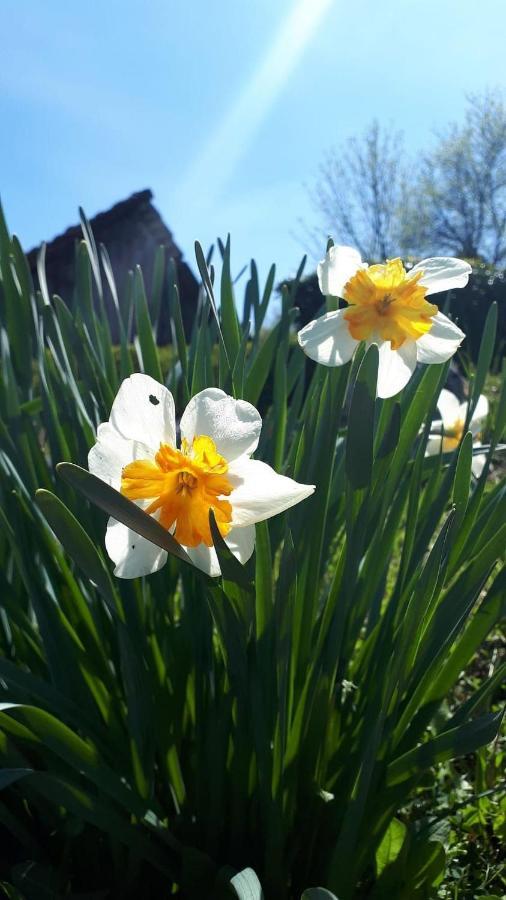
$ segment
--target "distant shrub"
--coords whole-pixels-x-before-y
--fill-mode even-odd
[[[477,261],[473,261],[473,274],[467,286],[459,291],[452,300],[451,309],[453,316],[466,335],[466,341],[462,348],[469,356],[474,365],[477,361],[483,325],[490,307],[495,300],[498,306],[498,325],[492,364],[492,371],[499,371],[501,367],[501,361],[506,351],[506,271],[490,264]]]

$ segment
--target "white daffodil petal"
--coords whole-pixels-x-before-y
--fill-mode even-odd
[[[427,442],[425,454],[426,456],[439,455],[442,450],[442,442],[443,440],[442,436],[435,435],[431,435]]]
[[[379,354],[377,396],[381,398],[388,398],[397,394],[405,387],[415,370],[417,361],[416,342],[406,340],[398,350],[392,350],[390,341],[385,341],[378,346]]]
[[[469,402],[465,401],[461,403],[460,402],[459,407],[458,420],[461,422],[465,422],[467,416],[468,410],[468,403]]]
[[[489,414],[489,405],[487,397],[482,394],[479,398],[475,409],[471,417],[470,428],[473,434],[477,434],[482,428]]]
[[[227,475],[234,489],[228,498],[232,505],[232,524],[238,526],[250,525],[262,521],[286,510],[311,495],[316,487],[312,485],[301,484],[288,477],[277,474],[270,466],[263,462],[244,457],[235,461],[230,465]]]
[[[88,453],[88,467],[90,472],[119,491],[121,479],[121,474],[123,467],[133,460],[133,441],[123,438],[108,422],[100,424],[97,430],[97,441]]]
[[[416,341],[417,355],[418,362],[429,364],[445,362],[453,356],[466,335],[449,319],[443,314],[439,312],[432,319],[432,329]]]
[[[195,436],[207,435],[215,442],[218,453],[224,456],[229,462],[245,454],[252,454],[257,447],[262,425],[261,416],[253,405],[243,400],[236,400],[217,388],[209,388],[197,394],[191,399],[184,412],[180,422],[181,437],[187,439],[190,444]]]
[[[298,342],[305,354],[318,363],[328,366],[338,366],[347,363],[351,358],[359,342],[351,336],[346,319],[344,319],[344,310],[330,312],[306,325],[298,334]]]
[[[476,454],[478,455],[473,455],[472,459],[471,468],[473,476],[478,479],[481,475],[485,466],[487,458],[486,454]]]
[[[162,442],[175,447],[176,437],[175,410],[173,396],[166,387],[147,375],[136,373],[123,381],[113,404],[110,416],[110,423],[125,438],[141,442],[157,450]]]
[[[440,394],[437,403],[437,407],[442,417],[443,425],[445,429],[453,427],[459,420],[461,416],[461,405],[457,397],[450,391],[446,389],[443,389]]]
[[[427,288],[426,295],[463,287],[467,284],[472,270],[470,265],[466,262],[456,258],[438,257],[423,260],[413,267],[408,274],[412,275],[420,271],[424,273],[419,283]]]
[[[108,522],[105,541],[107,552],[115,564],[114,574],[118,577],[127,579],[139,577],[151,574],[162,568],[167,559],[167,552],[130,529],[122,523],[110,518]]]
[[[255,545],[255,527],[253,525],[245,527],[233,528],[225,538],[226,543],[232,552],[242,564],[246,563],[253,553]],[[214,547],[209,548],[202,543],[198,547],[192,548],[185,548],[194,565],[201,570],[212,577],[218,577],[221,573],[217,555]]]
[[[320,261],[317,267],[318,282],[321,292],[326,296],[333,296],[342,297],[345,285],[358,269],[367,267],[362,261],[360,253],[354,248],[342,245],[335,245],[329,249],[324,259]]]
[[[88,467],[90,472],[116,489],[120,490],[122,468],[135,459],[145,459],[153,457],[154,451],[144,444],[123,438],[109,422],[100,424],[97,430],[97,442],[90,450],[88,456]]]
[[[232,552],[242,564],[246,563],[252,555],[255,547],[255,540],[256,534],[254,525],[242,527],[234,527],[225,538],[226,543]]]
[[[221,573],[217,555],[214,547],[208,547],[204,544],[201,544],[196,547],[191,548],[185,547],[187,553],[195,567],[212,577],[218,577]]]

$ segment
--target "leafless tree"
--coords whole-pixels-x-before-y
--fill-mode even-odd
[[[320,167],[315,186],[310,192],[321,223],[317,231],[319,248],[326,235],[357,247],[365,258],[378,260],[400,255],[420,256],[449,253],[468,258],[478,258],[496,265],[506,264],[506,105],[500,92],[488,90],[482,94],[469,96],[464,122],[451,124],[438,138],[434,148],[409,164],[409,173],[401,134],[374,121],[361,137],[351,138],[342,146],[331,150]]]
[[[434,150],[424,156],[417,188],[414,192],[417,202],[406,222],[403,243],[411,245],[414,253],[450,252],[469,258],[479,258],[497,265],[506,260],[506,107],[500,94],[488,91],[483,94],[469,96],[464,124],[453,124],[441,135]]]
[[[310,192],[313,202],[323,226],[317,230],[319,237],[330,235],[339,242],[354,245],[368,260],[379,260],[399,255],[405,235],[409,233],[408,223],[404,224],[404,210],[406,203],[406,168],[402,135],[382,126],[374,120],[361,137],[351,138],[341,147],[330,150],[320,167],[314,188]]]

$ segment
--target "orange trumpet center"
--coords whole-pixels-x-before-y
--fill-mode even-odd
[[[390,341],[393,350],[399,349],[406,340],[417,340],[431,329],[433,316],[438,312],[438,307],[425,300],[426,288],[418,284],[424,273],[419,271],[410,277],[399,258],[358,271],[345,285],[344,298],[349,305],[344,314],[351,336],[357,340],[371,340],[378,338]]]
[[[213,542],[209,525],[209,509],[213,510],[220,533],[225,536],[231,529],[232,509],[230,502],[222,498],[230,495],[233,489],[227,477],[228,463],[217,451],[213,440],[205,434],[194,438],[191,445],[183,438],[181,450],[176,449],[167,444],[161,444],[153,460],[148,459],[136,460],[124,467],[122,472],[121,493],[132,500],[152,500],[145,510],[149,515],[159,511],[159,520],[163,527],[173,531],[176,541],[188,547],[196,547],[202,543],[211,548]]]
[[[458,447],[462,439],[464,432],[464,425],[465,423],[463,419],[458,419],[451,425],[453,426],[444,428],[444,434],[442,440],[442,448],[443,452],[448,452],[452,451]]]

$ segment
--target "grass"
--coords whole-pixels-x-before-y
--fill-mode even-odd
[[[446,871],[437,888],[437,897],[443,900],[502,900],[506,892],[506,861],[504,855],[506,835],[506,733],[504,727],[492,744],[457,761],[447,762],[431,775],[430,783],[420,789],[413,801],[405,811],[407,819],[422,826],[431,823],[432,833],[444,842],[447,858]],[[498,628],[484,643],[447,699],[448,708],[454,708],[480,686],[506,651],[506,637],[503,629]],[[503,684],[494,695],[493,708],[500,709],[506,700],[506,692]]]

